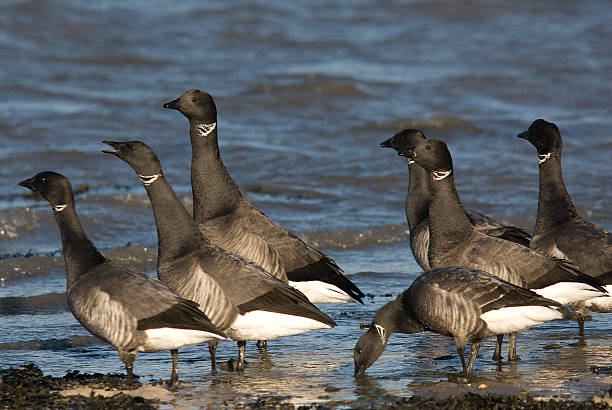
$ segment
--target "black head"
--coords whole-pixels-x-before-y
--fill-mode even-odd
[[[127,163],[141,176],[151,176],[162,173],[162,170],[160,162],[152,148],[140,141],[132,141],[118,142],[105,140],[104,143],[114,148],[110,150],[102,150],[102,152],[112,154],[118,157]]]
[[[362,375],[368,367],[369,368],[382,354],[386,347],[387,338],[381,335],[373,324],[359,339],[354,349],[355,377]]]
[[[61,174],[50,171],[44,171],[28,179],[19,182],[18,185],[22,186],[42,195],[48,202],[52,206],[67,205],[71,205],[74,203],[71,185],[68,179]]]
[[[398,132],[392,137],[380,143],[380,147],[387,147],[392,148],[399,152],[401,150],[416,145],[420,141],[426,138],[422,132],[422,131],[414,129],[405,129]]]
[[[430,172],[444,172],[453,170],[452,158],[446,144],[442,141],[435,139],[423,139],[413,146],[407,149],[404,149],[398,152],[399,155],[408,157],[416,162],[416,163]]]
[[[175,109],[179,111],[189,119],[200,123],[211,124],[217,122],[217,113],[215,104],[212,96],[205,92],[196,89],[192,89],[184,92],[180,97],[163,105],[164,108],[171,109]]]
[[[539,154],[544,155],[553,152],[560,152],[562,148],[562,143],[560,133],[558,127],[553,123],[540,119],[536,119],[527,130],[517,135],[517,137],[525,139],[530,142],[535,146]]]

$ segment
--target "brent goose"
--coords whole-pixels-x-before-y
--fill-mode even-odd
[[[483,271],[461,266],[448,266],[427,271],[417,278],[408,289],[403,292],[393,301],[386,304],[376,313],[369,329],[359,339],[354,350],[355,376],[359,376],[378,359],[385,349],[391,333],[415,333],[425,331],[430,331],[454,338],[461,360],[464,376],[470,374],[482,339],[499,334],[518,331],[548,321],[562,318],[562,314],[553,308],[561,305],[557,302],[540,296],[534,292],[511,284]],[[468,341],[472,342],[470,359],[466,366],[464,350]]]
[[[429,245],[429,261],[432,268],[454,265],[468,266],[488,272],[518,286],[533,290],[540,295],[563,304],[571,304],[606,295],[607,293],[601,281],[577,270],[575,266],[564,261],[542,255],[524,246],[476,231],[467,219],[455,187],[451,155],[445,143],[434,139],[425,139],[420,141],[412,148],[400,151],[400,155],[407,156],[426,169],[429,175],[430,198],[429,217],[430,240]],[[509,360],[517,360],[514,339],[511,335]],[[495,359],[501,358],[500,352],[496,348]],[[502,337],[498,337],[498,348]]]
[[[537,149],[539,168],[539,195],[537,217],[533,238],[530,247],[541,254],[568,260],[578,265],[581,271],[598,278],[604,283],[607,290],[612,293],[612,233],[599,226],[585,220],[577,212],[568,193],[562,177],[561,157],[562,153],[562,141],[558,126],[539,118],[531,124],[528,130],[517,135],[528,141]],[[608,313],[612,312],[612,297],[602,297],[587,301],[576,309],[580,336],[584,336],[584,316],[588,310]]]
[[[427,255],[429,244],[428,209],[430,200],[429,187],[429,179],[427,171],[410,159],[406,158],[409,170],[409,184],[405,204],[406,216],[410,232],[410,245],[416,261],[424,270],[430,269]],[[476,211],[465,209],[466,216],[475,229],[486,234],[515,242],[528,247],[530,236],[527,232],[517,227],[505,225],[495,219]],[[426,138],[421,130],[411,129],[405,129],[398,132],[390,138],[382,142],[380,146],[392,148],[399,152],[414,145],[418,142]]]
[[[198,303],[214,324],[224,331],[229,338],[238,341],[239,351],[237,370],[244,369],[244,348],[247,340],[269,340],[284,336],[294,335],[317,329],[335,327],[335,322],[317,308],[298,290],[277,279],[259,266],[215,245],[199,232],[187,211],[164,176],[160,162],[155,153],[150,147],[139,141],[116,142],[103,141],[114,149],[102,151],[115,155],[130,165],[142,181],[151,201],[158,233],[158,277],[179,295]],[[209,343],[214,373],[216,343]]]
[[[171,388],[176,387],[178,380],[177,368],[178,348],[203,342],[218,341],[225,338],[224,333],[215,326],[194,302],[181,298],[161,282],[143,273],[133,271],[121,265],[111,262],[101,254],[87,237],[80,223],[75,209],[72,189],[69,180],[58,173],[48,171],[40,173],[29,179],[19,182],[20,185],[40,194],[50,203],[61,234],[67,279],[67,298],[70,309],[74,316],[89,332],[114,346],[125,366],[128,380],[133,380],[133,363],[138,352],[153,352],[170,349],[173,361],[172,365]]]
[[[215,244],[258,264],[278,278],[303,292],[314,303],[335,303],[355,300],[361,303],[364,295],[342,272],[338,266],[331,258],[302,241],[297,236],[271,220],[243,198],[239,189],[224,166],[219,152],[217,130],[217,113],[214,101],[210,94],[195,89],[184,92],[179,98],[162,105],[166,108],[179,110],[189,120],[192,151],[191,179],[193,194],[193,216],[201,232]]]

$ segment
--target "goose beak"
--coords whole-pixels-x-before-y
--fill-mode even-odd
[[[529,134],[529,130],[527,130],[518,134],[517,135],[518,138],[520,138],[528,140]]]
[[[390,138],[380,143],[380,146],[383,147],[393,148],[393,141],[392,143],[393,138]]]
[[[170,109],[180,110],[179,98],[174,100],[163,104],[163,108]]]
[[[398,151],[398,155],[406,157],[412,160],[414,160],[416,156],[416,154],[414,150],[415,147],[414,146],[410,146],[412,147],[404,148]]]
[[[33,184],[33,178],[30,178],[19,182],[18,185],[29,189],[35,192],[35,190]]]
[[[118,155],[119,152],[117,148],[121,143],[119,142],[104,140],[103,143],[108,145],[112,147],[114,149],[106,149],[102,150],[103,153],[107,153],[111,154]]]

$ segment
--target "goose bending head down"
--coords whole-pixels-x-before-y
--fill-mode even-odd
[[[173,362],[172,366],[171,387],[175,387],[178,381],[177,364],[179,347],[225,339],[225,334],[210,322],[207,316],[198,309],[198,304],[180,297],[162,283],[143,273],[133,271],[124,266],[111,262],[100,253],[86,236],[76,213],[71,185],[67,178],[58,173],[46,171],[18,184],[40,194],[51,204],[61,235],[66,269],[68,305],[75,318],[92,334],[114,346],[125,365],[129,381],[133,379],[133,363],[138,352],[153,352],[163,350],[171,350]]]
[[[389,337],[393,333],[403,333],[408,334],[426,331],[430,331],[453,337],[459,353],[464,374],[470,374],[481,342],[483,338],[503,333],[517,331],[552,320],[561,319],[562,315],[555,308],[561,306],[557,302],[540,296],[532,291],[513,285],[483,271],[461,266],[449,266],[428,271],[419,276],[408,289],[403,292],[394,300],[383,306],[375,315],[370,327],[359,339],[354,350],[355,376],[359,376],[378,359],[385,350]],[[466,365],[463,349],[470,340],[472,344],[470,359]]]

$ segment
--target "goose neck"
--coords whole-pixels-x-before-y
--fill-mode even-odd
[[[543,234],[558,224],[579,217],[563,180],[560,152],[554,152],[545,156],[539,155],[540,160],[539,167],[539,191],[538,208],[536,224],[534,235]]]
[[[438,244],[463,241],[472,232],[472,226],[465,213],[461,202],[455,187],[453,174],[448,174],[442,179],[432,173],[429,179],[431,200],[429,208],[430,248]]]
[[[150,199],[156,224],[158,236],[158,265],[164,261],[173,260],[192,251],[197,250],[202,240],[192,220],[184,206],[162,173],[152,183],[144,183],[145,188]]]
[[[196,123],[192,123],[190,131],[192,150],[192,156],[191,179],[193,195],[193,215],[196,222],[201,223],[228,214],[235,209],[241,197],[240,191],[227,170],[221,158],[217,140],[217,132],[216,128],[207,135],[203,136],[198,130]]]
[[[106,260],[94,246],[85,233],[80,222],[73,204],[54,206],[54,215],[60,231],[67,276],[67,286],[69,287],[81,276],[87,273],[97,265],[105,262]]]
[[[422,221],[427,218],[430,199],[429,185],[428,180],[428,175],[426,170],[416,164],[409,164],[409,186],[405,204],[407,221],[411,231]]]

